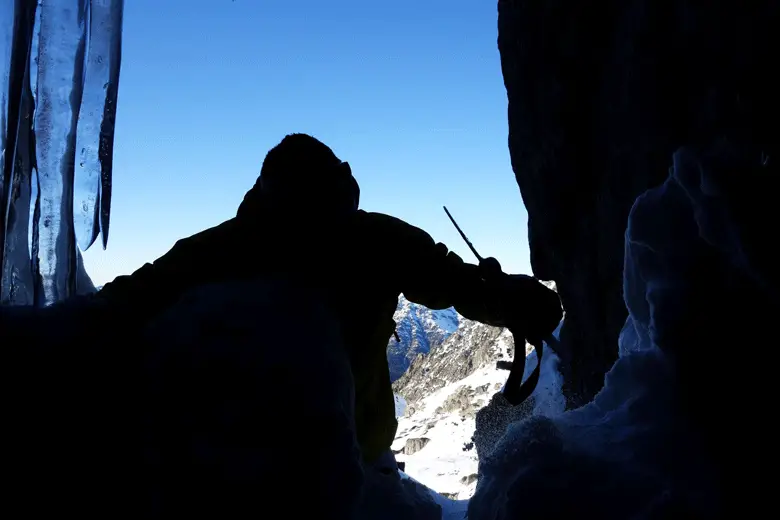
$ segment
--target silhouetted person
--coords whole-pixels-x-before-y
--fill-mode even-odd
[[[491,281],[483,280],[477,265],[469,264],[420,229],[391,216],[358,210],[360,189],[347,162],[342,162],[329,147],[307,134],[291,134],[267,154],[255,186],[245,196],[235,218],[178,242],[168,253],[130,275],[119,277],[101,289],[97,297],[121,308],[137,323],[143,323],[174,304],[189,289],[209,283],[258,278],[284,280],[319,295],[338,319],[354,377],[356,434],[365,460],[370,463],[388,453],[398,427],[385,347],[396,329],[393,317],[401,292],[411,301],[436,310],[453,307],[466,318],[496,326],[506,326],[509,321],[525,323],[527,336],[547,337],[556,327],[563,315],[557,294],[527,275],[502,275]]]

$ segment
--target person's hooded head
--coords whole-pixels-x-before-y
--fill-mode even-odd
[[[348,164],[340,160],[329,147],[310,135],[297,133],[288,135],[276,146],[268,152],[262,166],[260,175],[254,187],[246,194],[236,214],[240,218],[247,218],[262,213],[276,215],[280,217],[307,217],[329,221],[354,213],[358,208],[360,190]]]

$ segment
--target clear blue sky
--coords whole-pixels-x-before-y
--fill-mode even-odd
[[[475,260],[441,209],[446,204],[482,254],[496,256],[508,271],[529,273],[525,210],[511,169],[507,145],[506,93],[502,81],[497,43],[496,1],[397,0],[393,2],[294,0],[133,0],[125,3],[123,53],[118,106],[111,225],[107,251],[97,243],[85,253],[86,268],[97,285],[108,281],[162,255],[178,240],[232,217],[245,192],[253,185],[266,152],[290,132],[306,132],[318,137],[349,163],[361,186],[362,209],[392,214],[424,229],[469,261]]]

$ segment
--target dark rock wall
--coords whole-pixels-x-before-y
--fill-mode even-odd
[[[603,386],[603,376],[617,357],[617,337],[627,314],[622,297],[623,244],[628,213],[637,195],[665,180],[674,150],[683,145],[704,145],[719,137],[729,137],[777,160],[777,101],[776,56],[769,55],[777,42],[778,1],[717,0],[708,2],[649,0],[587,2],[560,0],[503,0],[498,2],[498,43],[509,106],[509,147],[514,171],[527,209],[532,269],[538,278],[556,281],[568,316],[561,333],[561,367],[566,381],[564,391],[572,407],[588,401]]]

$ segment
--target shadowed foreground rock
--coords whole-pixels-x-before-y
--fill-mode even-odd
[[[647,0],[588,2],[517,0],[498,1],[498,41],[509,104],[509,145],[513,168],[527,209],[532,269],[538,278],[556,281],[567,314],[559,351],[569,405],[587,403],[603,385],[604,375],[617,358],[617,337],[627,315],[621,292],[624,235],[629,210],[639,194],[665,180],[671,155],[680,146],[707,145],[718,137],[728,137],[748,144],[755,152],[777,159],[778,83],[770,52],[777,47],[778,1],[719,0],[701,3]]]
[[[512,417],[514,411],[498,395],[478,414],[474,440],[480,457],[480,480],[468,512],[471,520],[538,518],[723,518],[727,504],[736,511],[761,510],[757,503],[773,501],[773,495],[765,490],[762,475],[753,475],[751,467],[770,452],[776,442],[758,410],[768,410],[774,366],[758,357],[773,338],[766,336],[780,309],[777,248],[760,239],[765,226],[760,208],[767,208],[779,170],[763,166],[755,156],[723,140],[703,149],[681,148],[674,156],[672,172],[662,186],[645,192],[633,205],[626,234],[624,292],[630,314],[620,335],[620,358],[606,376],[606,385],[588,405],[548,418],[535,416],[521,422]],[[760,191],[751,195],[734,184],[738,177]],[[730,486],[729,477],[743,480],[744,486]]]

